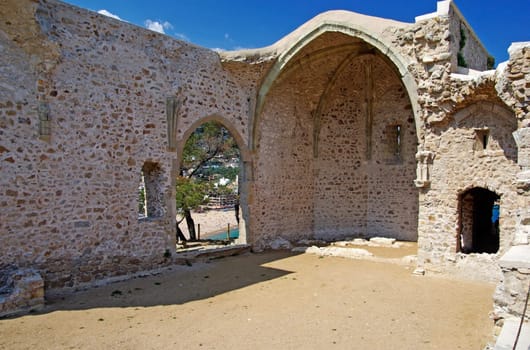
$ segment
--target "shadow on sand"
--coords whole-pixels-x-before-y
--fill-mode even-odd
[[[250,253],[234,257],[218,259],[207,263],[201,263],[190,266],[172,266],[165,271],[110,284],[81,291],[64,294],[57,294],[47,295],[44,309],[31,313],[37,315],[62,310],[85,310],[94,308],[135,307],[145,307],[182,304],[196,300],[205,299],[251,285],[278,278],[292,273],[293,272],[262,266],[265,264],[293,256],[292,252],[278,251],[261,254]]]

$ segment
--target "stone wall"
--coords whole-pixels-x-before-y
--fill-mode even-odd
[[[413,183],[415,175],[415,158],[417,139],[410,103],[406,92],[390,66],[377,56],[366,55],[353,59],[341,73],[341,77],[329,93],[327,108],[323,111],[317,160],[318,172],[315,181],[315,234],[317,238],[329,240],[355,236],[371,237],[376,236],[392,237],[404,240],[416,240],[417,208],[417,191]],[[367,114],[365,99],[367,94],[373,94],[372,111]],[[368,75],[365,70],[369,65],[372,69]],[[399,146],[396,132],[399,125]]]
[[[414,35],[408,34],[407,37],[425,39],[430,45],[431,49],[439,50],[437,53],[430,54],[421,60],[425,63],[433,63],[439,61],[444,61],[450,59],[451,72],[456,72],[463,68],[469,68],[474,70],[483,71],[487,69],[488,57],[488,53],[479,39],[454,2],[449,0],[437,1],[437,10],[436,12],[416,17],[416,25],[420,24],[422,28],[416,28],[414,32],[418,31],[421,35]],[[445,40],[444,45],[431,45],[434,43],[440,43]],[[436,22],[440,24],[433,27]],[[427,22],[431,22],[430,26]],[[430,27],[429,30],[424,30]]]
[[[174,178],[178,154],[168,152],[168,134],[165,98],[180,95],[182,102],[177,118],[177,141],[202,118],[217,114],[229,121],[241,140],[248,137],[247,121],[248,111],[247,95],[222,68],[218,55],[214,52],[175,40],[159,34],[55,1],[39,2],[22,1],[5,4],[6,11],[25,9],[24,23],[8,23],[2,20],[0,43],[8,64],[2,66],[0,79],[7,88],[0,90],[1,157],[0,202],[2,209],[0,263],[35,267],[42,271],[47,287],[74,285],[115,274],[123,274],[171,262],[164,257],[166,251],[174,252]],[[139,220],[137,202],[141,171],[146,162],[156,168],[156,195],[148,205],[154,215],[148,220]],[[40,46],[31,46],[20,39],[30,30],[29,36],[39,42]],[[42,132],[44,122],[48,132]]]
[[[267,246],[267,242],[279,236],[291,240],[312,236],[313,220],[313,166],[312,162],[313,150],[313,125],[310,106],[304,99],[315,100],[321,90],[312,84],[313,74],[305,74],[301,68],[289,73],[296,78],[290,79],[284,78],[276,84],[270,93],[269,98],[263,109],[263,113],[258,123],[257,147],[254,164],[254,200],[250,207],[254,222],[250,229],[255,240],[250,241],[257,247]],[[317,76],[323,73],[315,70],[311,72]]]
[[[314,213],[315,227],[315,238],[332,240],[355,236],[362,237],[367,234],[367,219],[369,215],[369,179],[366,168],[369,161],[367,157],[368,140],[366,135],[367,111],[362,105],[367,93],[372,93],[367,85],[370,79],[375,86],[378,78],[368,77],[364,67],[372,64],[376,59],[367,55],[353,58],[342,71],[338,80],[330,91],[326,106],[322,113],[318,145],[318,157],[315,161],[318,169],[315,180],[315,209]],[[374,67],[375,73],[369,73],[378,76],[380,67]]]
[[[463,211],[459,201],[466,191],[473,188],[483,188],[494,192],[500,196],[500,247],[498,256],[502,255],[511,244],[514,237],[515,216],[518,206],[516,199],[517,191],[514,185],[514,176],[517,172],[517,149],[511,134],[516,128],[516,121],[512,114],[503,106],[483,101],[482,103],[469,106],[454,114],[449,122],[434,129],[427,136],[426,144],[432,149],[436,149],[436,154],[431,171],[431,188],[422,196],[420,214],[419,250],[424,255],[429,269],[439,269],[448,261],[457,265],[462,258],[459,254],[458,245],[462,219],[460,216]],[[499,276],[494,258],[490,267],[483,269],[469,270],[469,274],[478,277],[482,270],[485,279],[489,276]],[[489,129],[489,140],[485,149],[476,146],[477,141],[477,130]],[[469,254],[465,260],[487,260],[491,258],[478,254]],[[496,275],[491,273],[497,271]]]
[[[450,25],[451,39],[451,57],[452,71],[454,72],[458,71],[458,67],[467,68],[480,71],[485,71],[487,68],[488,53],[470,26],[455,5],[451,4],[449,11],[449,16],[451,19]]]
[[[429,126],[424,147],[432,152],[434,159],[431,170],[431,186],[420,195],[419,234],[419,245],[420,263],[426,258],[428,269],[462,274],[470,278],[475,277],[500,281],[502,275],[497,261],[512,244],[528,244],[528,234],[523,223],[528,211],[527,194],[528,188],[524,173],[525,141],[516,142],[514,135],[524,134],[524,126],[528,117],[528,106],[522,101],[529,90],[522,87],[530,78],[525,72],[529,68],[523,44],[512,50],[509,62],[500,65],[496,72],[487,72],[477,76],[450,75],[449,83],[442,86],[441,94],[430,96],[451,96],[445,103],[440,98],[436,104],[444,105],[448,111],[439,118],[428,117]],[[482,187],[501,195],[500,248],[498,254],[469,254],[455,253],[459,227],[458,195],[473,187]],[[476,151],[477,131],[489,129],[491,142],[486,150]]]

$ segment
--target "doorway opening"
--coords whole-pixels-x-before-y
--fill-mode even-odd
[[[199,126],[191,133],[183,147],[182,160],[177,180],[176,198],[177,210],[177,242],[186,242],[186,246],[193,241],[209,244],[213,241],[229,243],[233,242],[245,243],[244,225],[240,209],[241,153],[237,142],[228,129],[222,124],[214,120],[205,122]]]
[[[497,253],[499,249],[500,233],[499,227],[500,205],[500,196],[494,192],[483,188],[473,188],[460,195],[459,202],[460,215],[459,220],[459,235],[457,243],[457,251],[464,253]]]

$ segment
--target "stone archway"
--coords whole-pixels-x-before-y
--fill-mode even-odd
[[[330,12],[330,19],[326,18],[327,13],[313,19],[284,39],[286,48],[276,61],[263,81],[258,92],[255,113],[251,116],[250,127],[251,131],[250,144],[251,151],[256,147],[259,120],[267,97],[273,85],[277,82],[292,63],[309,46],[325,34],[330,33],[340,33],[351,38],[356,38],[378,51],[395,69],[410,98],[418,139],[422,136],[420,113],[420,107],[417,100],[417,86],[416,81],[407,68],[411,62],[403,56],[388,43],[381,39],[379,29],[384,25],[375,23],[368,25],[363,18],[355,18],[349,21],[332,19],[334,14]],[[326,57],[331,54],[348,51],[355,55],[356,46],[349,43],[342,44],[313,52],[314,56]],[[349,13],[350,17],[359,15],[354,13]],[[358,24],[358,20],[365,25]]]
[[[302,238],[316,238],[330,240],[356,236],[384,236],[413,241],[417,239],[418,193],[414,185],[418,137],[415,107],[399,69],[387,55],[361,37],[323,27],[309,34],[303,44],[292,46],[296,53],[286,54],[287,62],[281,61],[281,69],[277,72],[273,69],[261,89],[254,123],[255,185],[262,191],[256,192],[256,212],[260,213],[254,228],[263,244],[278,236],[291,240]],[[269,77],[275,77],[273,82],[268,82]]]
[[[249,236],[248,221],[249,223],[249,210],[248,206],[249,188],[248,181],[250,177],[250,154],[243,139],[231,122],[224,118],[218,115],[211,115],[197,120],[183,133],[181,138],[176,141],[176,148],[179,159],[174,162],[174,174],[178,174],[181,160],[181,156],[186,142],[192,133],[200,126],[208,122],[215,122],[221,125],[228,131],[235,141],[239,150],[240,159],[239,184],[239,198],[238,213],[239,223],[238,227],[239,233],[238,243],[247,243]]]

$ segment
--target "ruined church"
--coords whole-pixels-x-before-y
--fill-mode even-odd
[[[509,47],[510,59],[492,70],[489,54],[453,1],[438,1],[436,12],[416,17],[414,24],[333,10],[319,15],[269,47],[231,52],[216,52],[54,0],[6,0],[0,4],[0,244],[0,269],[31,269],[42,279],[44,290],[85,285],[114,276],[126,275],[172,263],[175,254],[175,183],[184,144],[195,128],[210,120],[220,122],[235,138],[241,152],[240,194],[240,240],[257,251],[269,248],[276,238],[292,242],[304,239],[336,240],[354,237],[386,237],[418,242],[418,269],[499,283],[494,298],[498,314],[520,314],[530,275],[530,43],[514,43]],[[148,217],[138,218],[138,187],[142,173],[145,179]],[[0,312],[27,305],[5,304]]]

